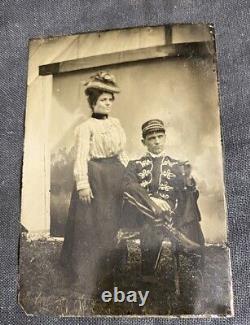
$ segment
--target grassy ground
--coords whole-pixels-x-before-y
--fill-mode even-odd
[[[123,271],[115,280],[118,287],[124,291],[135,290],[149,290],[150,294],[144,307],[139,307],[137,303],[105,303],[97,299],[87,299],[79,289],[70,287],[58,265],[58,260],[62,243],[57,241],[50,241],[42,240],[30,241],[22,240],[20,255],[20,291],[19,300],[28,314],[69,315],[81,316],[86,315],[170,315],[193,314],[213,314],[226,315],[230,314],[230,283],[228,271],[228,250],[224,247],[212,246],[206,247],[205,256],[205,269],[202,281],[197,270],[194,258],[185,256],[181,257],[181,268],[180,281],[181,293],[179,297],[175,294],[175,289],[173,265],[169,248],[165,244],[156,276],[158,281],[153,285],[145,285],[140,278],[140,250],[137,242],[131,241],[129,245],[129,260]]]

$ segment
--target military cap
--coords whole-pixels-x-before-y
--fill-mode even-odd
[[[165,127],[163,121],[162,121],[158,119],[152,119],[148,121],[144,123],[143,122],[142,129],[142,134],[143,138],[150,133],[159,131],[163,131],[165,134]]]
[[[92,89],[97,89],[101,90],[105,92],[106,91],[112,93],[118,93],[121,91],[120,90],[116,82],[115,77],[111,74],[105,71],[101,71],[90,77],[89,82],[88,80],[85,84],[85,94],[88,95],[89,90]]]

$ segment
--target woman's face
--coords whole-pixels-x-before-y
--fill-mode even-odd
[[[114,99],[112,94],[108,93],[102,93],[98,98],[96,103],[93,108],[93,112],[95,113],[104,114],[109,114],[111,110],[111,108],[113,104]]]

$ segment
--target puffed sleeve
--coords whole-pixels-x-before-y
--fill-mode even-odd
[[[76,142],[76,154],[74,168],[74,175],[76,183],[77,190],[86,189],[90,187],[88,177],[88,162],[89,158],[90,140],[90,128],[88,124],[84,123],[78,127],[77,128],[75,132]]]
[[[126,143],[126,135],[122,126],[118,118],[113,118],[114,123],[115,123],[119,130],[119,135],[121,146],[120,151],[118,155],[118,158],[122,164],[126,167],[127,166],[129,161],[128,156],[124,148]]]
[[[128,164],[129,159],[128,158],[127,154],[124,149],[123,152],[122,150],[118,156],[118,158],[122,164],[126,167]]]

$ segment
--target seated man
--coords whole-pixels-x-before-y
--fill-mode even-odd
[[[186,251],[201,251],[204,244],[204,239],[200,225],[200,212],[197,204],[198,194],[195,182],[191,175],[191,167],[187,162],[183,162],[170,158],[165,151],[166,137],[164,124],[161,120],[156,119],[145,122],[142,126],[142,142],[147,149],[147,153],[138,160],[130,161],[126,170],[123,183],[124,198],[123,211],[123,221],[130,227],[140,226],[142,259],[142,272],[145,276],[153,274],[158,262],[164,237],[168,237],[175,246],[175,249],[180,249]]]

